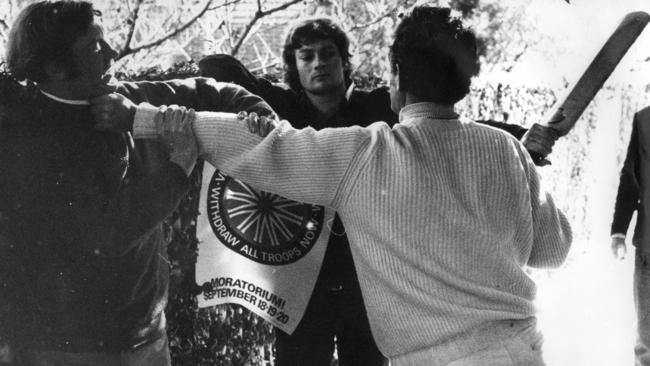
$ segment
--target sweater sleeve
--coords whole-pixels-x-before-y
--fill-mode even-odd
[[[611,230],[611,234],[626,234],[633,214],[638,209],[639,203],[639,182],[637,177],[638,167],[639,140],[638,121],[640,115],[636,114],[633,121],[632,132],[628,146],[627,153],[623,167],[620,173],[619,185],[616,199]]]
[[[556,268],[562,265],[566,258],[570,249],[572,238],[572,233],[570,225],[564,214],[557,208],[551,195],[545,188],[541,179],[532,160],[528,154],[522,154],[528,177],[533,225],[533,243],[531,253],[527,264],[532,267],[543,268]]]
[[[345,183],[346,188],[357,173],[355,169],[349,169],[353,165],[361,165],[363,158],[369,156],[368,147],[373,134],[371,130],[358,127],[316,130],[309,128],[299,130],[292,128],[288,122],[283,121],[267,136],[263,138],[249,132],[245,124],[233,114],[205,112],[197,112],[193,125],[193,130],[197,140],[201,157],[228,175],[238,178],[259,189],[276,193],[293,200],[334,207],[341,197],[340,187]],[[170,121],[162,121],[157,109],[141,104],[136,114],[134,125],[135,137],[156,134],[159,127],[155,123],[166,123]]]

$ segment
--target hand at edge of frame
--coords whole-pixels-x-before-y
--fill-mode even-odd
[[[102,131],[121,132],[127,132],[132,130],[134,117],[138,106],[126,97],[118,93],[111,93],[90,99],[90,109],[95,118],[95,128]]]

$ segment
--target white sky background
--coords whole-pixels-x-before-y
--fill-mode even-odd
[[[629,12],[642,10],[650,13],[650,0],[573,0],[568,4],[562,0],[533,0],[524,17],[534,23],[537,29],[545,38],[531,49],[514,68],[511,74],[513,80],[518,80],[527,84],[537,85],[545,83],[554,88],[562,84],[564,76],[570,82],[576,81],[622,18]],[[636,83],[642,81],[646,83],[650,82],[650,61],[642,62],[645,58],[650,58],[650,27],[648,27],[629,51],[608,82]],[[518,0],[507,0],[515,5]]]

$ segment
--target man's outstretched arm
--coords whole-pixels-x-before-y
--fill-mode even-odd
[[[309,128],[298,130],[293,128],[284,120],[264,138],[250,132],[247,124],[232,113],[197,112],[193,119],[172,110],[165,111],[142,104],[135,115],[134,132],[136,137],[150,137],[162,134],[165,144],[173,144],[176,137],[183,134],[192,134],[196,136],[200,157],[227,174],[245,181],[258,189],[274,192],[294,200],[335,207],[342,193],[354,179],[360,163],[364,158],[371,140],[372,131],[358,127],[335,129],[316,130]]]
[[[274,192],[294,200],[330,206],[335,206],[342,192],[354,178],[359,169],[356,165],[365,159],[373,134],[372,130],[356,127],[323,130],[319,131],[310,128],[295,130],[286,122],[282,122],[265,139],[249,131],[245,123],[232,113],[207,112],[197,112],[195,118],[188,118],[189,112],[175,108],[161,109],[143,103],[139,108],[121,95],[115,94],[95,100],[94,110],[98,121],[97,128],[115,130],[133,129],[135,138],[155,138],[161,135],[168,136],[166,143],[173,144],[173,139],[180,134],[195,135],[201,157],[227,174],[243,180],[259,189]],[[389,127],[384,124],[378,124],[377,130]]]

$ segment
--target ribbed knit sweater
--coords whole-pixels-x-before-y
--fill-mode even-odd
[[[250,133],[244,123],[227,114],[198,112],[192,126],[203,158],[229,175],[239,178],[260,189],[274,192],[295,200],[330,206],[339,213],[347,230],[373,334],[381,351],[390,358],[441,346],[453,339],[470,337],[473,330],[499,320],[534,317],[535,284],[525,273],[524,266],[559,266],[565,258],[571,242],[571,230],[566,218],[556,207],[551,197],[542,187],[535,166],[519,141],[501,131],[458,118],[452,108],[428,103],[416,103],[402,108],[399,124],[392,128],[380,121],[367,128],[356,127],[316,130],[309,128],[297,130],[284,121],[265,138]],[[157,134],[156,110],[140,106],[136,115],[134,136],[146,137]]]

